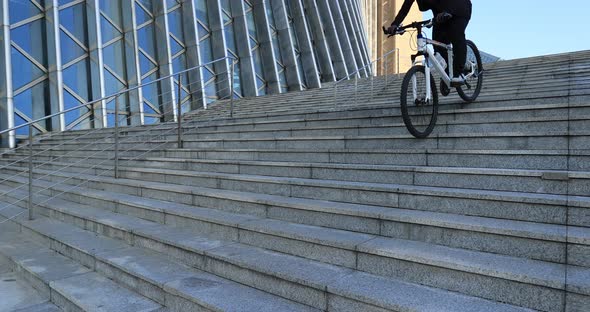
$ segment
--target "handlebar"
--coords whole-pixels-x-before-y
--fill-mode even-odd
[[[429,19],[431,20],[426,20],[422,21],[414,22],[405,26],[399,26],[396,31],[396,32],[392,34],[387,31],[387,28],[383,27],[384,34],[390,35],[387,37],[391,37],[395,35],[401,35],[405,33],[406,29],[413,28],[414,28],[420,31],[424,27],[429,28],[433,27],[434,23],[434,19]]]

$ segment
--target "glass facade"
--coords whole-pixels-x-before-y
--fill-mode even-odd
[[[1,2],[3,30],[0,34],[2,47],[0,81],[0,130],[19,125],[84,104],[88,105],[34,125],[34,133],[104,127],[112,127],[118,121],[120,125],[151,124],[175,118],[170,112],[180,100],[182,112],[205,106],[229,95],[229,73],[231,62],[221,65],[210,62],[223,57],[231,57],[236,63],[233,80],[234,97],[254,96],[320,87],[322,83],[341,78],[334,74],[324,75],[319,71],[328,68],[336,73],[339,62],[330,59],[329,38],[312,32],[324,32],[323,25],[327,16],[316,0],[10,0]],[[107,96],[196,66],[207,64],[184,75],[148,85],[113,99],[101,100]],[[335,0],[344,8],[359,7],[357,0]],[[15,132],[16,137],[29,135],[26,127]],[[355,55],[364,55],[368,51],[356,51]],[[7,144],[7,136],[2,136],[3,144]],[[116,101],[119,115],[115,116]],[[356,36],[348,33],[342,36]]]

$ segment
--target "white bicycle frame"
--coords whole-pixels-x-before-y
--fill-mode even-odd
[[[417,65],[421,64],[425,67],[426,87],[426,102],[430,101],[432,97],[431,82],[430,76],[432,66],[440,74],[445,84],[450,87],[451,85],[451,77],[453,77],[453,61],[454,57],[452,44],[445,44],[425,37],[421,34],[418,34],[418,52],[420,52],[425,58],[420,60],[416,59],[413,63],[413,65]],[[442,47],[448,51],[448,62],[449,74],[446,73],[445,69],[435,56],[434,46]],[[414,100],[419,96],[416,94],[417,86],[416,76],[412,77],[413,93]],[[465,77],[467,78],[472,77],[475,73],[476,64],[471,64],[471,72]]]

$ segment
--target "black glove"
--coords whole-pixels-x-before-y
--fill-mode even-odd
[[[395,35],[399,26],[394,24],[391,25],[391,26],[387,28],[383,27],[384,33],[387,34],[391,35]]]
[[[436,24],[443,24],[447,22],[454,17],[453,16],[453,15],[447,12],[443,12],[436,15],[435,20]]]

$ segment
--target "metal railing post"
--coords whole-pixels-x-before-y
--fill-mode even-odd
[[[372,65],[373,66],[371,63],[371,71],[369,72],[370,76],[370,85],[371,91],[370,100],[372,101],[374,97],[374,77]]]
[[[387,86],[388,82],[388,56],[385,56],[384,59],[384,65],[385,79],[385,83]]]
[[[179,73],[178,80],[178,93],[177,114],[177,124],[178,130],[177,128],[178,135],[177,148],[183,148],[182,137],[182,83],[182,77]]]
[[[28,188],[28,211],[29,217],[28,215],[29,220],[33,220],[34,216],[33,209],[33,127],[31,123],[29,126],[29,136],[28,134],[29,142],[29,165]]]
[[[358,98],[358,78],[359,74],[357,74],[359,73],[355,74],[355,95],[354,99],[355,101],[355,105],[357,104]]]
[[[397,60],[397,70],[396,74],[400,74],[400,58],[399,49],[396,49],[396,52],[395,52]]]
[[[333,100],[334,108],[338,107],[337,106],[337,91],[338,81],[336,81],[334,85],[334,91]]]
[[[115,99],[115,119],[114,117],[115,125],[115,144],[114,165],[114,178],[117,179],[119,178],[119,166],[118,161],[119,155],[119,119],[119,98],[118,95]]]
[[[234,75],[235,67],[234,69],[236,62],[232,58],[232,62],[230,72],[230,117],[233,118],[234,106]]]

